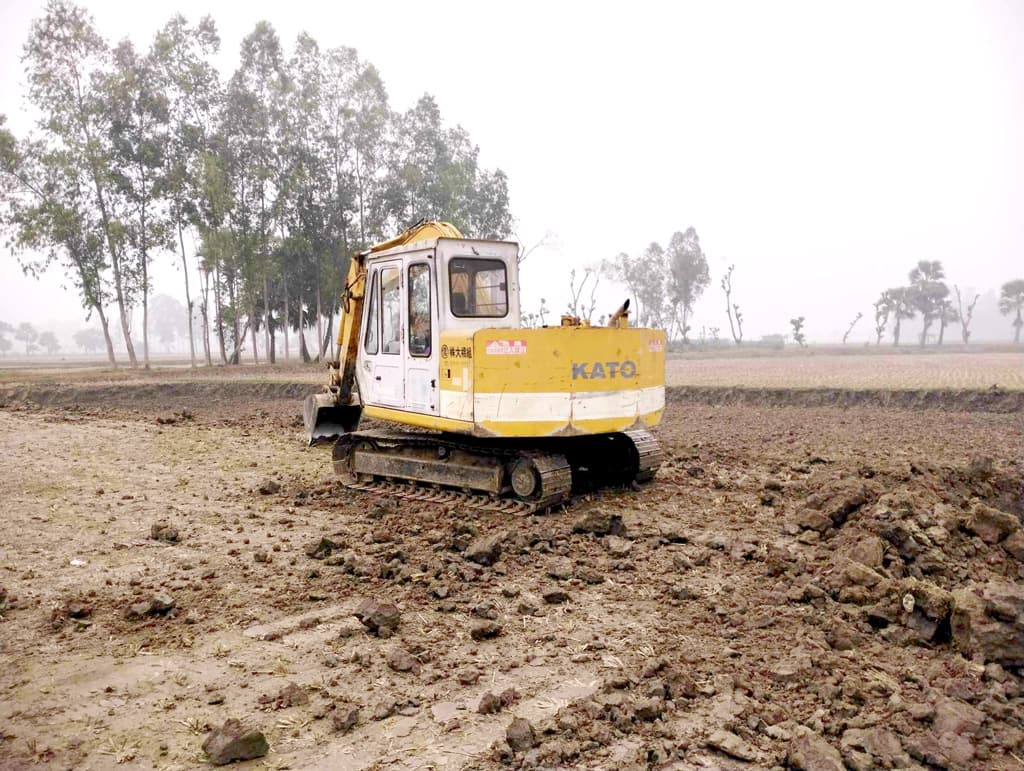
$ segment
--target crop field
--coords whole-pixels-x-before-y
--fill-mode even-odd
[[[267,755],[240,768],[281,769],[838,769],[1024,769],[1024,457],[1024,410],[954,391],[1023,388],[1020,357],[1007,353],[680,358],[668,362],[672,394],[710,388],[702,399],[672,398],[657,430],[666,458],[654,481],[642,488],[579,493],[569,505],[541,516],[517,517],[422,502],[400,502],[342,488],[332,477],[329,447],[304,444],[299,404],[324,376],[320,367],[112,372],[96,367],[23,367],[0,372],[0,510],[0,769],[208,769],[203,743],[214,729],[235,718],[267,739]],[[928,409],[897,409],[881,403],[715,402],[715,389],[836,389],[946,390]]]
[[[670,385],[689,386],[787,389],[834,388],[890,390],[981,390],[995,387],[1006,390],[1024,390],[1024,350],[1017,352],[972,353],[916,353],[845,355],[823,353],[737,358],[691,356],[670,359],[667,363],[667,381]]]

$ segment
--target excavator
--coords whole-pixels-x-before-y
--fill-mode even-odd
[[[394,238],[352,256],[342,297],[337,360],[329,362],[328,385],[303,401],[303,417],[309,444],[334,440],[333,469],[345,487],[409,499],[459,503],[480,509],[525,514],[545,511],[568,502],[574,490],[610,485],[637,486],[651,480],[663,459],[659,444],[649,430],[661,421],[665,400],[665,331],[629,326],[629,300],[612,315],[608,326],[594,326],[572,315],[562,316],[560,325],[527,328],[521,322],[517,243],[508,241],[466,238],[449,222],[421,221]],[[369,427],[359,428],[364,418],[374,419]]]

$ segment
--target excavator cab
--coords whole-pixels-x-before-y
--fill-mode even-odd
[[[521,327],[517,243],[465,238],[448,223],[425,223],[352,259],[341,316],[339,362],[332,363],[330,383],[323,393],[308,397],[303,410],[310,442],[335,438],[335,469],[350,486],[399,481],[435,488],[456,488],[500,499],[509,495],[536,509],[567,498],[573,474],[587,470],[634,480],[652,477],[661,455],[647,428],[659,423],[664,405],[664,331],[629,327],[625,305],[612,327],[598,327],[566,318],[561,327],[527,328]],[[360,431],[363,415],[418,429],[414,432]]]

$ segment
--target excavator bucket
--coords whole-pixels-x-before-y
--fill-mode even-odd
[[[355,405],[339,405],[332,394],[328,393],[312,394],[303,401],[303,418],[309,445],[336,439],[342,435],[354,431],[358,426],[362,408]]]

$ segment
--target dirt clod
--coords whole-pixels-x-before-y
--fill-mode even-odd
[[[420,674],[422,667],[417,658],[404,648],[395,647],[389,649],[386,654],[386,660],[389,667],[396,672],[411,672],[416,675]]]
[[[201,747],[213,765],[224,765],[236,761],[242,761],[266,756],[269,751],[269,745],[266,738],[260,731],[243,726],[241,722],[235,719],[229,719],[221,726],[208,735]]]
[[[534,728],[530,722],[523,718],[515,718],[506,729],[506,741],[513,752],[518,753],[526,752],[533,748],[537,744],[537,740]]]
[[[258,492],[262,495],[273,495],[278,493],[281,489],[280,483],[272,479],[268,479],[261,483],[258,488]]]
[[[596,508],[587,512],[575,520],[572,529],[574,533],[587,533],[599,536],[613,535],[620,536],[624,535],[625,529],[621,516],[604,509]]]
[[[544,592],[543,597],[544,602],[551,604],[565,604],[569,599],[568,593],[560,589],[551,589]]]
[[[805,727],[800,726],[794,733],[788,748],[787,759],[790,766],[801,771],[845,771],[845,766],[843,760],[839,752],[822,737]]]
[[[470,542],[462,554],[466,559],[483,566],[491,566],[500,558],[502,551],[502,545],[506,537],[505,532],[502,531],[479,537]]]
[[[347,704],[336,706],[332,718],[332,726],[334,731],[338,733],[347,733],[358,724],[359,716],[359,707],[354,705]]]
[[[497,637],[502,633],[503,629],[502,625],[493,621],[483,621],[474,624],[471,629],[470,634],[471,638],[476,641],[480,641]]]
[[[169,595],[165,593],[155,593],[150,599],[134,603],[129,606],[126,611],[127,618],[139,618],[152,615],[163,615],[174,609],[176,604],[174,599]]]
[[[379,637],[388,638],[392,636],[398,628],[401,615],[397,607],[390,603],[383,603],[368,598],[362,602],[352,614],[373,634]]]
[[[179,541],[179,532],[178,528],[164,520],[154,523],[151,527],[150,539],[171,543],[175,543]]]
[[[490,691],[486,691],[481,697],[477,707],[477,712],[481,714],[490,714],[498,712],[502,709],[502,704],[500,698]]]

